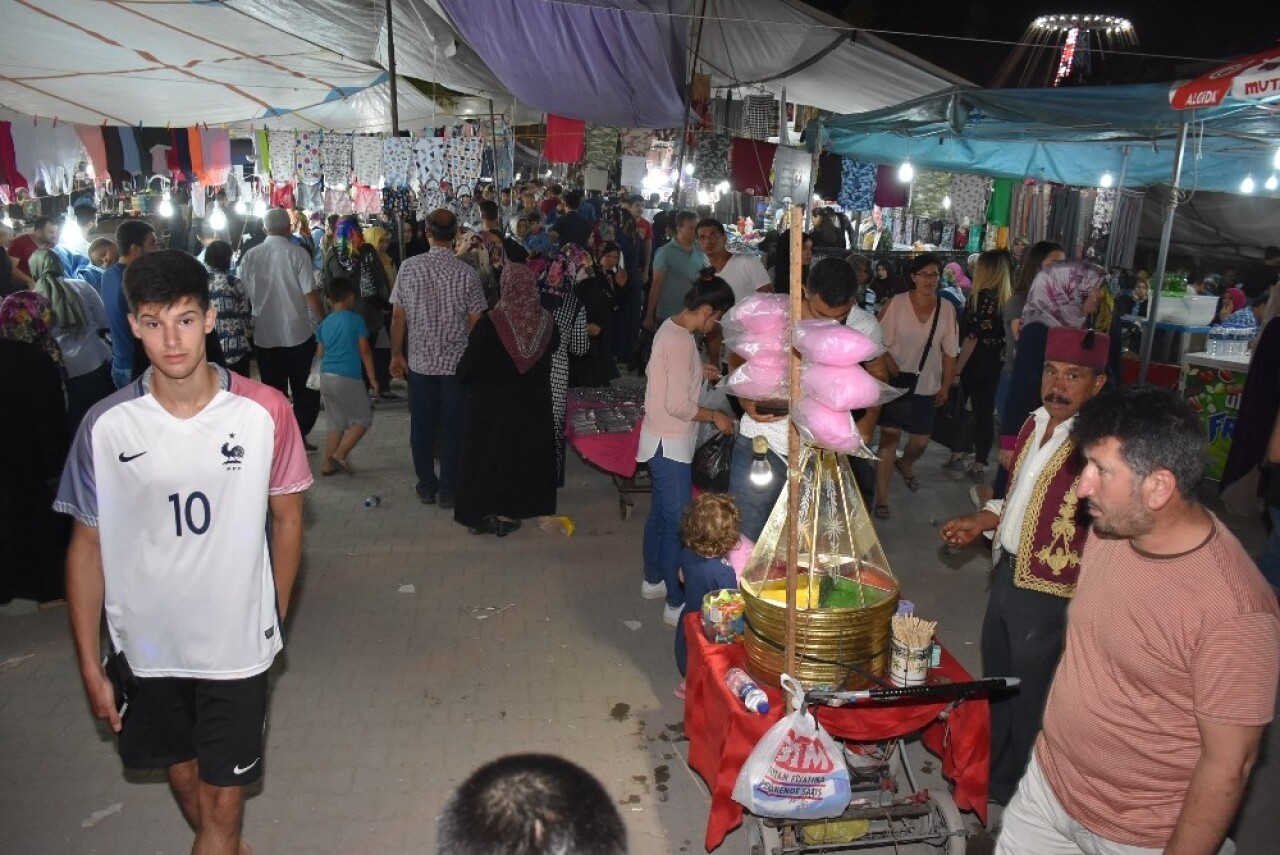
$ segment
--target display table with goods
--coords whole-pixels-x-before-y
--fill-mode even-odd
[[[565,436],[574,449],[589,463],[609,473],[618,492],[620,513],[623,519],[629,519],[634,507],[633,495],[650,493],[650,485],[647,469],[636,462],[643,412],[644,387],[595,387],[591,388],[570,388],[566,406]]]
[[[1204,477],[1217,481],[1221,479],[1235,430],[1238,409],[1250,364],[1247,352],[1244,356],[1236,355],[1222,356],[1205,353],[1189,353],[1183,357],[1179,391],[1199,416],[1206,433],[1208,458]]]
[[[827,852],[914,843],[954,855],[965,852],[966,835],[958,808],[970,809],[985,822],[989,761],[990,722],[986,695],[1017,683],[999,679],[975,681],[935,639],[936,623],[919,618],[901,592],[852,475],[849,454],[869,456],[849,411],[877,403],[882,391],[859,365],[874,356],[876,346],[858,332],[832,322],[799,321],[799,211],[792,210],[792,290],[789,309],[766,298],[742,301],[722,321],[726,345],[747,360],[728,380],[730,392],[758,402],[781,400],[791,419],[786,481],[740,575],[736,606],[727,622],[719,590],[706,598],[703,619],[689,615],[682,626],[688,649],[685,720],[690,766],[706,780],[712,799],[704,845],[712,851],[736,825],[745,821],[753,853]],[[956,793],[922,788],[916,781],[904,738],[918,733],[924,745],[939,756]]]

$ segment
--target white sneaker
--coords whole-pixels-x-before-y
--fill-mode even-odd
[[[665,581],[661,581],[657,583],[650,583],[646,581],[642,581],[641,592],[642,598],[651,600],[654,599],[661,599],[666,597],[666,588]]]
[[[666,625],[673,627],[678,626],[683,608],[682,605],[673,606],[669,605],[664,605],[663,620]]]

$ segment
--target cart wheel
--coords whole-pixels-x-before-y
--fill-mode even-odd
[[[634,505],[633,501],[625,496],[619,496],[619,507],[621,519],[625,521],[630,519]]]
[[[945,790],[939,791],[930,790],[930,798],[934,807],[935,830],[948,834],[946,842],[939,850],[947,855],[965,855],[967,844],[967,833],[962,816],[951,794]]]
[[[759,817],[748,814],[744,818],[744,827],[747,837],[750,855],[773,855],[781,850],[781,835],[776,828],[767,827]]]

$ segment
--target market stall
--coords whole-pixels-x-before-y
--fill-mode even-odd
[[[1178,390],[1199,416],[1206,432],[1208,457],[1204,477],[1217,481],[1221,479],[1234,435],[1239,406],[1250,364],[1249,354],[1233,355],[1218,355],[1205,352],[1183,354]]]
[[[643,413],[643,387],[574,388],[569,390],[566,406],[565,436],[567,440],[586,461],[610,474],[619,496],[619,510],[623,520],[629,519],[634,508],[633,495],[650,493],[651,485],[646,467],[642,467],[636,461]]]

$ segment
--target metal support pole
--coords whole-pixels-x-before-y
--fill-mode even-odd
[[[702,0],[692,60],[690,65],[688,81],[683,102],[682,127],[676,173],[676,187],[673,206],[676,211],[680,210],[682,200],[684,175],[683,170],[685,160],[689,130],[689,121],[688,116],[691,103],[692,88],[698,60],[700,55],[700,47],[708,0]]]
[[[1180,118],[1178,141],[1174,161],[1172,179],[1165,211],[1155,274],[1151,283],[1147,321],[1143,328],[1138,379],[1141,384],[1146,382],[1154,340],[1155,326],[1169,249],[1174,218],[1178,204],[1180,180],[1189,128],[1187,121]]]
[[[796,637],[797,631],[797,604],[800,485],[800,442],[794,419],[796,407],[800,400],[800,362],[798,352],[794,349],[795,334],[801,314],[802,296],[802,209],[794,205],[789,212],[790,264],[790,343],[789,411],[792,415],[788,432],[788,506],[784,672],[795,676],[797,663]],[[787,708],[791,708],[791,699],[788,693]]]
[[[385,0],[386,17],[389,94],[392,136],[398,136],[400,129],[399,123],[397,78],[394,47],[393,16],[393,0]],[[402,265],[405,259],[406,248],[401,220],[401,216],[398,212],[392,216],[393,227],[396,231],[396,241],[398,248],[399,261]]]

